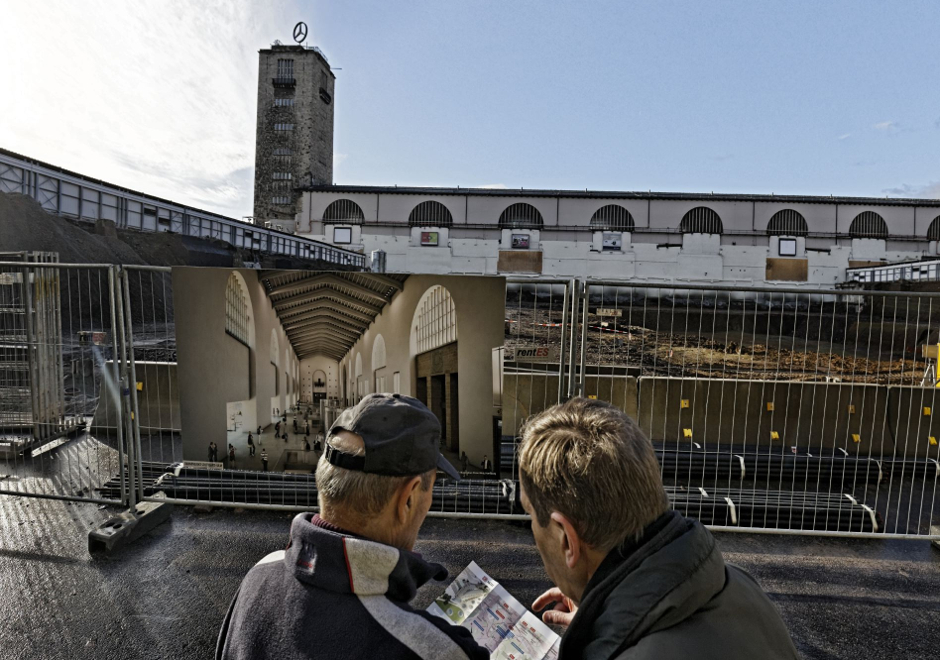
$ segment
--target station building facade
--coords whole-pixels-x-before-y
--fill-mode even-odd
[[[800,196],[437,188],[316,185],[303,189],[293,230],[300,235],[364,253],[385,252],[386,272],[501,274],[568,277],[583,276],[607,279],[675,283],[693,282],[733,285],[832,286],[844,281],[847,268],[916,260],[937,255],[940,236],[940,200]]]

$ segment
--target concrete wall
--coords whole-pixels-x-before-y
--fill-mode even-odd
[[[139,423],[141,430],[153,431],[162,430],[179,431],[181,427],[180,393],[177,367],[177,363],[151,362],[137,361],[135,365],[137,381],[142,387],[137,393],[139,412]],[[102,387],[100,396],[92,422],[92,429],[116,428],[117,416],[115,403],[109,395],[106,387]],[[106,363],[109,371],[113,368],[110,360]]]
[[[499,253],[510,249],[511,233],[530,233],[530,251],[542,252],[540,274],[551,276],[585,276],[614,279],[639,279],[658,282],[719,282],[747,285],[816,286],[840,283],[850,262],[913,260],[937,253],[937,247],[925,238],[930,223],[940,210],[933,206],[871,205],[754,200],[698,199],[586,198],[527,195],[490,196],[436,193],[431,188],[426,195],[391,192],[304,192],[298,233],[331,243],[334,229],[319,222],[327,205],[336,199],[351,198],[364,209],[365,225],[353,228],[353,250],[386,250],[389,272],[462,273],[500,274]],[[782,209],[795,209],[805,217],[810,233],[834,235],[802,239],[795,259],[806,260],[806,282],[768,279],[767,260],[780,258],[776,237],[765,235],[770,218]],[[437,199],[452,211],[454,226],[442,231],[439,247],[420,246],[420,232],[407,224],[411,209],[425,199]],[[622,235],[622,251],[601,250],[602,233],[589,228],[590,218],[597,209],[612,202],[628,208],[639,231]],[[720,214],[725,232],[723,236],[683,235],[676,233],[684,213],[697,206],[707,206]],[[500,230],[497,225],[500,213],[510,204],[521,201],[533,205],[543,214],[543,230]],[[884,217],[891,234],[902,238],[888,240],[852,239],[847,234],[852,220],[863,210],[874,210]]]
[[[172,277],[177,339],[179,389],[181,404],[180,410],[184,458],[204,461],[206,445],[213,440],[221,447],[226,447],[227,404],[239,402],[246,429],[270,423],[272,399],[276,396],[282,410],[293,401],[287,393],[288,381],[292,369],[296,370],[297,360],[255,270],[237,270],[244,280],[250,302],[251,336],[248,347],[225,332],[225,289],[232,269],[174,268]],[[278,360],[286,367],[276,369],[279,382],[275,385],[275,370],[271,363],[273,338],[279,343]]]
[[[348,403],[353,403],[356,388],[355,367],[357,359],[361,360],[363,381],[367,384],[366,392],[373,392],[374,372],[371,364],[373,343],[377,335],[382,334],[386,345],[386,388],[391,390],[395,371],[400,374],[401,393],[412,396],[416,393],[415,360],[417,353],[412,336],[415,311],[423,293],[432,286],[443,285],[449,290],[454,301],[457,319],[460,428],[460,451],[466,451],[471,462],[479,462],[483,455],[492,453],[492,393],[491,348],[503,345],[504,330],[505,282],[503,278],[437,276],[433,275],[411,275],[400,290],[339,364],[341,370],[345,368],[347,376],[346,389]]]

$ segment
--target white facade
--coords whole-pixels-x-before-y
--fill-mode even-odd
[[[548,276],[577,276],[657,282],[719,282],[746,285],[832,285],[844,281],[847,267],[914,260],[938,254],[936,237],[940,230],[940,200],[919,200],[740,195],[710,195],[544,191],[336,186],[318,186],[305,191],[297,223],[297,234],[361,252],[386,251],[388,272],[500,274],[528,274]],[[628,210],[633,231],[607,231],[590,225],[593,214],[610,203]],[[519,202],[533,206],[541,217],[540,228],[500,228],[500,215],[510,206]],[[720,217],[721,233],[685,233],[679,228],[687,212],[704,206]],[[417,205],[432,199],[450,211],[450,226],[414,226],[408,219]],[[327,206],[338,200],[352,200],[362,211],[362,223],[338,224],[323,219]],[[789,235],[767,229],[776,212],[793,210],[805,220],[805,229]],[[860,214],[873,211],[884,220],[885,232],[875,237],[863,237],[851,224]]]

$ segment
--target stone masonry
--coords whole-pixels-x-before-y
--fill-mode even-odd
[[[335,78],[326,59],[318,49],[296,45],[283,45],[276,43],[270,48],[259,51],[259,70],[254,197],[254,217],[256,225],[275,220],[287,231],[292,231],[294,218],[300,207],[300,192],[294,192],[298,186],[332,184],[334,110],[333,99]]]

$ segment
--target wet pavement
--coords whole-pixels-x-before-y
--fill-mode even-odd
[[[8,660],[75,658],[212,658],[219,625],[231,598],[247,570],[263,555],[284,547],[292,514],[224,509],[199,514],[189,507],[177,507],[171,521],[106,559],[90,557],[87,551],[87,533],[109,513],[96,505],[0,496],[0,656]],[[923,541],[848,540],[758,535],[724,534],[718,538],[726,558],[755,576],[779,608],[801,653],[807,658],[940,658],[940,552]],[[416,549],[456,573],[473,559],[525,603],[549,586],[526,524],[428,519]],[[414,604],[425,607],[446,585],[433,583],[421,589]]]

